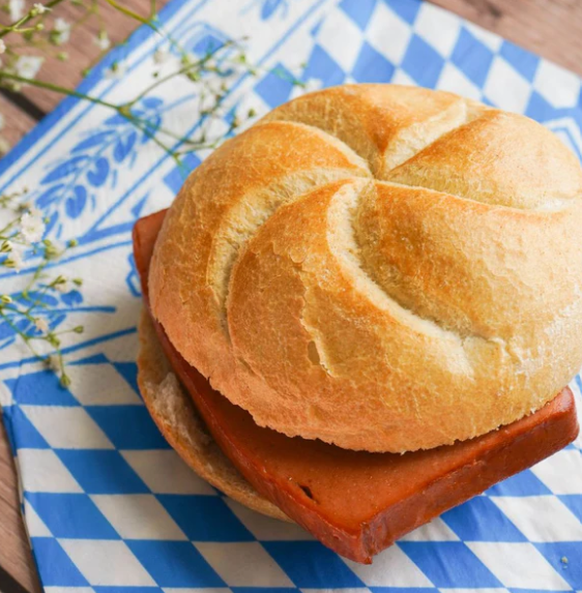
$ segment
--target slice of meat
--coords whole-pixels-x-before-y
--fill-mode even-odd
[[[481,437],[445,447],[400,455],[349,451],[321,442],[288,437],[269,429],[258,427],[249,414],[212,389],[207,380],[184,360],[169,341],[161,326],[156,323],[159,338],[174,370],[201,413],[216,441],[233,463],[258,492],[277,505],[290,517],[339,554],[359,562],[370,563],[373,555],[391,544],[399,537],[502,480],[537,463],[565,446],[576,438],[578,430],[573,394],[567,387],[550,403],[533,415]],[[147,274],[154,245],[165,211],[138,220],[134,229],[134,253],[147,305]]]

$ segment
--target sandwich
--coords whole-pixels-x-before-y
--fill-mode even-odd
[[[386,84],[344,85],[302,96],[273,110],[243,133],[226,141],[190,175],[170,208],[139,220],[134,227],[134,253],[145,300],[139,331],[138,383],[146,405],[165,438],[197,473],[227,495],[258,512],[301,525],[332,550],[363,564],[399,537],[511,475],[530,467],[575,440],[578,430],[573,394],[567,386],[582,364],[582,252],[574,239],[582,225],[582,169],[573,154],[549,131],[532,120],[445,92]]]

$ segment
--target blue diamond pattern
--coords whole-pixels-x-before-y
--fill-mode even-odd
[[[87,411],[118,449],[154,449],[169,448],[167,442],[159,432],[145,406],[127,405],[118,405],[114,406],[86,406]]]
[[[565,581],[569,583],[574,590],[582,590],[582,542],[560,542],[554,543],[535,544],[538,549]]]
[[[26,498],[54,536],[58,538],[89,539],[119,539],[119,535],[86,494],[36,493],[26,493]]]
[[[534,119],[541,121],[551,118],[555,112],[554,108],[536,91],[534,90],[531,95],[526,111],[525,115]]]
[[[163,593],[162,589],[158,587],[139,587],[135,586],[129,587],[98,586],[92,586],[93,590],[97,593]]]
[[[523,535],[489,498],[480,496],[473,499],[443,514],[442,518],[445,522],[463,541],[505,541],[510,542],[527,541]]]
[[[578,518],[582,524],[582,495],[562,495],[558,497]]]
[[[346,74],[340,66],[330,57],[328,53],[324,51],[320,45],[315,45],[302,76],[302,80],[317,79],[322,81],[325,86],[332,86],[340,84],[345,80]]]
[[[55,539],[47,537],[42,537],[32,538],[32,547],[36,557],[38,570],[44,587],[54,586],[81,587],[89,585],[87,581],[60,545]]]
[[[414,24],[417,15],[422,5],[421,0],[383,0],[396,14],[409,24]]]
[[[15,401],[21,405],[39,405],[78,406],[79,404],[68,389],[62,387],[58,378],[53,372],[47,370],[28,374],[24,374],[15,379],[11,379],[4,381],[12,393]]]
[[[16,406],[4,407],[4,415],[9,416],[14,430],[15,447],[20,449],[24,448],[43,449],[50,448],[46,441],[23,412],[20,407]]]
[[[71,362],[69,366],[76,366],[92,364],[109,364],[110,362],[106,356],[102,352],[82,359]]]
[[[508,41],[504,41],[501,47],[499,54],[518,72],[529,81],[532,83],[540,61],[538,57],[518,46]]]
[[[265,593],[265,587],[231,587],[232,593]],[[297,593],[298,590],[296,588],[276,587],[269,587],[268,589],[269,593]]]
[[[264,542],[264,546],[270,554],[285,571],[289,577],[298,588],[307,588],[362,587],[363,583],[335,554],[318,542],[292,542]]]
[[[119,373],[133,389],[139,396],[139,389],[137,381],[137,364],[132,362],[123,362],[119,363],[113,363],[114,367]]]
[[[209,565],[190,542],[175,542],[169,541],[159,542],[140,540],[126,542],[131,550],[150,574],[161,587],[196,587],[201,588],[220,587],[225,585],[223,581]]]
[[[466,29],[462,27],[456,45],[451,56],[451,62],[457,66],[470,80],[480,87],[484,85],[493,57],[493,52],[478,40]]]
[[[369,588],[372,593],[435,593],[439,591],[437,588],[421,587],[380,587],[370,586]]]
[[[376,7],[376,0],[342,0],[339,6],[343,12],[349,16],[358,26],[363,31],[365,30]]]
[[[271,109],[288,100],[290,96],[294,86],[293,82],[294,78],[293,74],[286,69],[282,64],[277,64],[275,68],[264,77],[255,87],[255,91],[266,103]]]
[[[582,542],[555,542],[557,543],[536,544],[536,548],[543,554],[548,561],[566,582],[575,590],[582,590]]]
[[[117,451],[85,450],[70,450],[55,450],[58,456],[85,491],[90,494],[131,494],[150,493],[148,488],[129,465]]]
[[[526,470],[499,483],[487,490],[487,494],[491,496],[526,496],[543,495],[552,494],[548,487],[539,480],[531,470]]]
[[[352,71],[352,76],[354,80],[360,83],[383,82],[387,82],[392,78],[395,68],[387,59],[370,45],[365,42],[362,47],[362,50]]]
[[[401,65],[401,68],[416,82],[422,86],[434,87],[439,78],[445,63],[443,57],[430,45],[419,36],[413,35]]]
[[[439,542],[439,552],[435,554],[433,547],[430,542],[400,542],[399,545],[403,550],[438,588],[448,588],[497,587],[503,586],[497,579],[481,562],[463,542]]]
[[[213,496],[158,495],[158,498],[165,508],[191,541],[251,541],[255,539],[234,515],[222,498]]]

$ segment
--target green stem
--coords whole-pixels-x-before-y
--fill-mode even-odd
[[[37,31],[39,30],[35,28],[37,27],[28,27],[26,28],[19,28],[13,29],[14,32],[21,33],[25,33],[33,31]]]
[[[206,149],[210,149],[212,150],[216,148],[219,142],[216,141],[211,143],[199,144],[198,146],[189,148],[185,148],[181,150],[174,152],[178,157],[184,155],[190,154],[190,153]]]
[[[0,309],[0,316],[16,334],[18,334],[35,357],[40,360],[42,360],[45,358],[39,354],[30,342],[30,337],[23,333],[20,329],[16,327],[5,313]]]
[[[120,12],[133,19],[138,21],[147,26],[157,31],[157,27],[151,23],[150,19],[143,17],[137,13],[121,5],[115,0],[105,0],[108,4]]]
[[[132,106],[153,90],[174,77],[184,73],[187,69],[183,68],[178,71],[167,75],[157,80],[153,83],[147,87],[141,92],[132,100],[127,105]]]
[[[14,306],[15,302],[11,305],[6,305],[3,307],[7,310],[13,311],[15,313],[21,315],[31,322],[34,323],[36,322],[36,318],[33,317],[28,310],[21,310],[16,306]],[[29,336],[29,339],[34,339],[34,336]]]
[[[12,24],[7,27],[3,27],[0,33],[0,38],[1,38],[13,31],[17,30],[17,28],[27,23],[34,18],[35,18],[39,15],[31,15],[30,12],[27,15],[15,23]],[[45,7],[51,9],[65,0],[52,0],[45,5]]]
[[[14,225],[20,221],[20,215],[19,217],[13,220],[7,224],[4,228],[0,229],[0,237],[1,235],[3,240],[4,238],[5,233],[11,229]],[[6,237],[7,241],[11,239],[11,237]]]
[[[171,46],[178,50],[183,55],[187,54],[180,44],[170,36],[165,34],[153,21],[153,17],[146,18],[127,8],[118,3],[116,0],[105,0],[108,4],[123,14],[137,21],[150,28],[158,34],[168,40]],[[151,3],[155,6],[155,0]]]
[[[127,104],[132,106],[153,90],[166,82],[176,76],[188,73],[190,71],[195,68],[203,68],[208,61],[224,48],[229,46],[230,42],[227,41],[223,44],[202,58],[191,64],[185,66],[173,73],[167,75],[157,80],[146,88],[134,99]]]
[[[166,135],[179,141],[182,143],[191,146],[190,151],[194,151],[205,147],[204,143],[201,143],[201,141],[192,140],[179,135],[163,128],[158,128],[158,131],[162,134]]]
[[[141,124],[147,125],[148,121],[134,115],[129,112],[130,104],[121,105],[117,105],[51,83],[34,79],[29,79],[10,73],[0,71],[0,81],[4,78],[50,90],[62,94],[79,98],[114,110],[124,117],[145,133],[169,154],[172,155],[171,150],[164,145]],[[176,138],[189,144],[193,142],[183,137],[178,137],[170,131],[163,128],[159,128],[160,132]]]
[[[25,84],[42,88],[70,96],[72,96],[119,111],[120,107],[116,105],[91,96],[44,81],[33,79],[29,79],[18,75],[3,71],[0,71],[0,80],[5,79],[11,80]]]
[[[173,151],[161,141],[156,137],[155,133],[151,132],[147,125],[141,126],[137,121],[133,123],[139,129],[145,133],[149,138],[170,156],[174,159],[178,166],[181,166],[181,162],[177,153]]]
[[[29,292],[35,284],[40,278],[43,271],[47,264],[45,260],[36,270],[31,280],[22,292],[23,297],[27,300],[30,301],[28,297]],[[47,285],[40,290],[38,295],[37,300],[33,301],[26,311],[29,313],[37,306],[41,303],[41,297],[49,290]]]

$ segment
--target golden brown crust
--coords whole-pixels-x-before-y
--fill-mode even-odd
[[[191,468],[201,477],[233,499],[250,508],[263,514],[285,521],[291,521],[280,509],[261,496],[256,491],[236,469],[215,442],[189,397],[183,390],[172,371],[160,345],[150,316],[144,308],[141,315],[139,327],[140,350],[138,357],[138,381],[141,394],[152,417],[165,438],[187,464]]]
[[[582,222],[582,171],[574,156],[545,128],[522,116],[504,113],[448,93],[388,85],[349,85],[307,95],[282,106],[235,139],[228,141],[192,174],[167,215],[155,249],[149,280],[152,309],[178,351],[231,401],[249,411],[257,422],[292,436],[321,439],[345,448],[398,452],[433,447],[478,436],[540,408],[571,379],[582,363],[582,254],[574,240]]]

